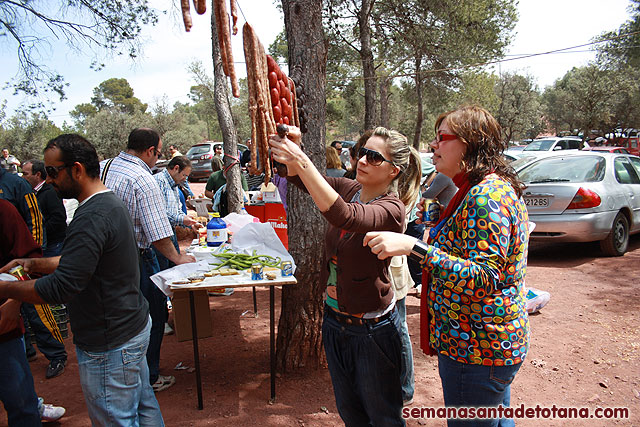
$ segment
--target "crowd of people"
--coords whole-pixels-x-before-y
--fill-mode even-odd
[[[468,407],[510,405],[510,386],[527,353],[530,336],[523,289],[528,241],[528,223],[521,182],[501,157],[505,146],[498,123],[485,109],[473,106],[442,113],[435,125],[436,138],[431,144],[435,169],[424,168],[418,153],[399,132],[381,127],[368,130],[350,150],[349,169],[343,167],[338,146],[327,146],[327,174],[321,174],[301,148],[301,132],[293,126],[286,137],[272,136],[269,142],[276,172],[273,179],[285,204],[288,182],[309,194],[328,223],[323,254],[325,266],[318,280],[325,286],[322,337],[337,407],[345,425],[405,425],[401,410],[414,399],[413,351],[406,319],[406,296],[412,287],[421,285],[420,347],[425,354],[437,356],[445,406]],[[154,176],[151,172],[163,148],[160,134],[148,128],[133,129],[123,150],[116,157],[99,162],[95,147],[81,135],[63,134],[47,142],[43,160],[30,160],[22,164],[4,149],[0,171],[0,227],[5,238],[0,245],[0,274],[20,265],[30,277],[20,283],[0,275],[0,395],[11,425],[34,425],[63,416],[64,408],[47,405],[37,396],[29,366],[21,313],[32,327],[40,350],[50,361],[47,378],[62,374],[68,358],[56,324],[41,324],[39,313],[53,304],[67,304],[82,387],[90,418],[94,424],[165,425],[155,394],[173,386],[175,377],[160,373],[161,348],[167,319],[167,298],[149,279],[155,272],[196,259],[180,252],[175,227],[198,228],[197,220],[186,213],[180,188],[191,173],[191,162],[171,145],[168,167]],[[215,169],[207,183],[207,196],[214,198],[226,184],[222,158],[214,155]],[[424,199],[436,199],[442,208],[439,221],[424,221]],[[68,226],[61,198],[78,200],[79,206]],[[513,425],[513,420],[474,420],[474,425]],[[22,178],[13,172],[22,166]]]

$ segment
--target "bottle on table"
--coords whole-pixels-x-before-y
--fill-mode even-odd
[[[227,232],[227,228],[226,224],[220,217],[219,213],[216,212],[212,214],[212,219],[208,222],[207,227],[207,246],[212,247],[216,247],[221,245],[227,241],[228,237]]]

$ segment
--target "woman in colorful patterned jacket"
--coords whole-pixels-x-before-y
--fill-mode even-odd
[[[400,133],[380,127],[375,129],[358,152],[357,179],[324,177],[296,143],[300,138],[299,129],[291,127],[287,138],[272,137],[269,142],[274,160],[287,165],[289,182],[308,192],[328,223],[325,239],[324,264],[318,282],[326,287],[322,336],[337,407],[346,426],[403,426],[402,409],[401,371],[403,364],[400,320],[389,271],[390,260],[380,260],[362,243],[366,233],[372,230],[404,231],[405,205],[417,198],[420,184],[420,157]]]
[[[508,407],[510,399],[510,386],[526,355],[529,343],[529,325],[525,307],[524,283],[528,243],[528,219],[526,207],[521,197],[523,187],[514,172],[503,160],[502,153],[506,146],[502,139],[499,123],[485,110],[476,106],[468,106],[442,114],[435,123],[436,139],[430,144],[434,150],[433,161],[438,171],[452,178],[459,190],[445,210],[439,223],[431,229],[426,243],[406,235],[384,232],[368,232],[365,242],[380,259],[404,253],[420,261],[428,280],[428,291],[423,291],[421,309],[421,348],[428,354],[437,354],[445,404],[449,407]],[[511,419],[475,419],[472,425],[514,425]],[[459,420],[449,419],[449,426],[457,425]]]

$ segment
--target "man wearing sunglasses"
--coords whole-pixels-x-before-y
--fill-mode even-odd
[[[9,298],[37,304],[66,302],[73,331],[81,383],[92,425],[164,425],[159,406],[149,382],[149,370],[144,356],[148,345],[151,326],[148,305],[140,291],[139,282],[138,251],[130,215],[123,202],[100,182],[98,158],[94,147],[80,135],[64,134],[48,142],[44,154],[48,181],[62,197],[75,199],[80,203],[70,224],[60,257],[40,258],[21,258],[7,263],[0,271],[4,273],[16,265],[22,265],[26,273],[39,273],[47,275],[39,279],[16,282],[0,282],[0,299]]]
[[[167,299],[163,292],[155,286],[150,277],[160,271],[158,260],[152,246],[170,261],[177,265],[196,261],[193,256],[178,253],[171,239],[174,233],[166,213],[166,203],[162,191],[152,175],[151,169],[157,161],[162,149],[162,140],[155,130],[147,128],[133,129],[129,136],[126,150],[121,152],[117,157],[101,162],[101,181],[122,200],[127,207],[132,219],[137,244],[139,251],[140,288],[149,304],[152,322],[151,334],[147,357],[151,383],[155,391],[161,391],[173,386],[176,377],[159,375],[160,350],[164,333],[164,327],[168,317]]]

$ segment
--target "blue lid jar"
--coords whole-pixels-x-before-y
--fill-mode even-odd
[[[207,246],[212,247],[216,247],[221,245],[227,241],[227,228],[226,224],[220,217],[219,213],[215,212],[212,218],[207,225]]]

